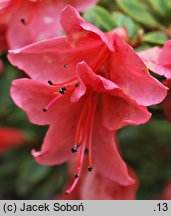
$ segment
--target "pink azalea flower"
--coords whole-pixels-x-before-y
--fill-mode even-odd
[[[10,148],[12,148],[18,145],[23,144],[21,143],[25,140],[23,132],[21,130],[17,129],[4,127],[0,127],[0,153],[2,153]]]
[[[155,47],[139,52],[139,55],[150,70],[160,75],[162,75],[169,79],[171,79],[171,40],[168,40],[165,44],[163,48]]]
[[[10,51],[8,56],[11,63],[17,66],[28,74],[33,79],[22,79],[14,81],[11,90],[11,95],[16,104],[26,112],[31,122],[37,124],[42,125],[49,124],[50,126],[44,141],[40,152],[33,151],[33,155],[39,163],[47,165],[58,164],[70,159],[77,155],[78,163],[75,175],[77,177],[70,189],[66,192],[70,193],[74,188],[78,181],[82,167],[85,149],[89,148],[89,161],[88,168],[91,172],[93,162],[96,165],[98,170],[106,177],[123,185],[128,185],[133,183],[133,179],[129,176],[126,165],[122,160],[118,152],[113,132],[126,125],[138,125],[146,122],[150,119],[151,115],[145,106],[151,105],[161,102],[166,95],[167,91],[166,88],[149,74],[147,68],[130,46],[116,35],[112,38],[102,32],[96,27],[91,24],[84,21],[76,10],[68,5],[63,11],[61,15],[61,23],[66,33],[66,36],[48,40],[16,50]]]
[[[80,180],[80,181],[76,189],[71,193],[67,197],[63,191],[54,199],[61,200],[132,200],[136,199],[136,193],[139,185],[138,180],[133,170],[128,167],[128,169],[130,176],[136,181],[131,185],[124,186],[108,178],[103,176],[99,173],[97,169],[94,169],[92,173],[87,173],[85,169],[83,171],[82,177],[85,177]],[[72,176],[69,176],[69,181],[67,185],[69,188],[69,186],[73,180],[72,181]]]
[[[7,48],[6,43],[7,39],[8,44],[11,49],[22,47],[32,43],[37,42],[44,39],[55,37],[61,34],[61,27],[59,21],[59,14],[62,9],[68,4],[70,4],[77,8],[79,11],[83,11],[95,5],[99,0],[23,0],[1,0],[0,5],[0,48],[1,50]]]

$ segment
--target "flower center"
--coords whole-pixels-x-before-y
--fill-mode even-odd
[[[84,159],[85,151],[88,150],[89,158],[88,167],[88,171],[92,171],[92,144],[93,130],[95,114],[96,109],[97,105],[98,99],[97,95],[89,93],[86,96],[85,102],[81,113],[80,116],[77,126],[75,138],[75,143],[74,147],[71,148],[71,152],[77,154],[77,166],[76,171],[74,175],[75,179],[73,183],[70,188],[66,190],[66,194],[70,194],[73,191],[77,184],[80,177]]]
[[[88,171],[92,171],[92,142],[93,132],[95,113],[97,105],[98,99],[98,98],[97,94],[87,91],[84,102],[82,110],[77,124],[75,138],[74,144],[72,148],[71,147],[71,152],[76,154],[77,165],[76,170],[74,175],[75,179],[73,183],[70,188],[66,191],[66,195],[72,192],[77,184],[80,177],[84,159],[85,151],[87,148],[89,154]],[[70,92],[73,92],[79,85],[79,81],[75,78],[70,80],[69,81],[58,84],[54,84],[51,80],[48,81],[49,85],[53,86],[58,94],[45,106],[41,109],[45,112],[58,101],[58,99],[62,97],[66,94]],[[67,64],[65,64],[64,67],[67,67]]]
[[[76,78],[70,80],[69,81],[58,84],[54,84],[51,80],[48,81],[49,85],[53,86],[54,87],[56,92],[57,92],[57,94],[46,106],[41,109],[45,112],[53,105],[54,105],[54,103],[66,93],[71,92],[73,92],[78,86],[79,85]]]

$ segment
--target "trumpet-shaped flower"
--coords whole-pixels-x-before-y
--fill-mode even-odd
[[[88,170],[91,171],[94,163],[98,170],[106,177],[123,185],[129,185],[133,183],[133,179],[129,176],[127,168],[125,164],[121,158],[117,148],[113,132],[127,125],[138,125],[146,122],[150,119],[151,115],[147,110],[146,106],[161,102],[166,95],[166,88],[149,74],[147,68],[131,47],[116,35],[109,33],[104,34],[99,29],[83,20],[75,9],[68,5],[63,11],[61,15],[61,23],[66,33],[66,36],[48,40],[16,50],[10,51],[8,56],[11,63],[17,66],[28,74],[33,79],[22,79],[14,81],[11,90],[11,95],[16,104],[26,112],[31,122],[36,124],[43,125],[49,124],[50,126],[40,151],[33,150],[32,154],[39,163],[47,165],[59,164],[76,156],[78,162],[75,174],[75,181],[67,193],[70,193],[76,185],[80,176],[83,163],[85,149],[88,149],[89,155]]]

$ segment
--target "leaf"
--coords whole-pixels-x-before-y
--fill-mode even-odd
[[[171,1],[169,0],[148,0],[151,5],[156,12],[160,15],[164,17],[167,17],[165,16],[170,15],[171,11]]]
[[[102,7],[98,6],[94,7],[94,8],[87,11],[83,14],[84,19],[89,22],[99,27],[101,30],[106,31],[110,31],[114,28],[116,27],[116,23],[113,21],[112,17],[108,11]]]
[[[113,12],[113,15],[112,13],[113,18],[116,23],[117,27],[126,27],[130,38],[132,38],[132,39],[136,37],[137,33],[140,28],[140,26],[138,25],[129,17],[120,12]]]
[[[23,195],[27,194],[28,193],[33,189],[31,188],[37,184],[37,183],[41,181],[49,175],[52,170],[52,167],[40,166],[42,165],[37,164],[31,156],[26,158],[28,159],[27,160],[23,160],[22,159],[23,163],[20,168],[19,173],[18,180],[17,184],[19,193]]]
[[[142,41],[145,42],[151,43],[153,44],[162,45],[164,44],[167,39],[168,41],[168,37],[164,32],[158,31],[153,31],[155,32],[151,32],[144,35]]]
[[[116,0],[116,2],[120,8],[130,16],[135,19],[135,20],[148,27],[152,28],[156,28],[159,24],[149,10],[149,9],[141,0],[141,2],[138,0]]]

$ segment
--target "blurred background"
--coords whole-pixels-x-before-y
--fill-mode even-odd
[[[63,189],[66,184],[68,177],[66,163],[59,166],[44,167],[36,163],[31,155],[31,148],[39,149],[48,127],[42,127],[31,124],[23,111],[16,106],[11,99],[9,93],[12,80],[26,76],[23,72],[18,70],[9,63],[6,56],[7,52],[1,52],[0,57],[3,62],[3,69],[0,75],[0,128],[4,127],[7,129],[12,128],[19,129],[19,134],[15,137],[9,131],[8,136],[9,140],[4,143],[3,136],[0,131],[0,199],[54,199]],[[161,198],[166,186],[171,180],[171,123],[169,123],[160,105],[149,107],[150,111],[153,115],[150,121],[146,124],[137,127],[129,126],[122,129],[118,132],[122,155],[124,159],[135,171],[138,177],[140,184],[137,195],[137,199],[156,199]],[[102,30],[107,32],[117,27],[123,27],[127,29],[129,37],[129,43],[137,51],[150,47],[157,46],[162,46],[171,36],[171,0],[146,0],[142,1],[134,0],[101,0],[98,5],[82,14],[85,19],[97,26]],[[161,82],[163,78],[157,77]]]

